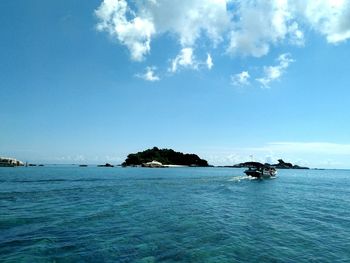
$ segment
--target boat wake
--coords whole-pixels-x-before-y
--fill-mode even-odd
[[[236,176],[229,179],[228,181],[233,182],[239,182],[245,180],[257,180],[258,178],[250,176],[244,175],[246,176]]]
[[[267,178],[260,178],[249,176],[236,176],[231,178],[227,181],[234,182],[239,182],[247,180],[251,181],[252,180],[270,180],[275,179],[278,177],[276,176],[275,176]]]

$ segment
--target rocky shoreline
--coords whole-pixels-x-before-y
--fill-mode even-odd
[[[285,162],[281,159],[279,159],[277,164],[273,164],[265,163],[265,165],[278,169],[310,169],[309,167],[305,167],[297,165],[293,165],[292,163]],[[243,162],[245,163],[241,163],[230,166],[225,166],[223,167],[238,168],[244,168],[248,167],[247,164],[251,162]]]

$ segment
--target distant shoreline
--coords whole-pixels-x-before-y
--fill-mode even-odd
[[[80,168],[84,169],[85,168],[105,168],[103,167],[99,167],[99,164],[93,163],[95,164],[85,164],[87,163],[79,164],[57,164],[41,162],[44,166],[38,166],[40,165],[24,167],[26,166],[10,167],[0,167],[1,168],[9,168],[13,169],[13,168],[17,169],[22,168],[24,169],[29,168],[35,169],[55,167],[63,167],[70,168],[68,167]],[[226,169],[224,168],[231,169],[244,169],[244,167],[235,167],[231,165],[221,165],[202,167],[195,166],[177,165],[166,165],[167,167],[165,168],[209,168]],[[309,168],[309,170],[320,170],[318,171],[327,170],[342,170],[346,171],[350,170],[350,168]],[[137,166],[132,166],[122,167],[121,163],[113,166],[115,167],[113,168],[143,168],[145,167]],[[278,168],[276,169],[285,170],[306,170],[304,169],[296,169],[290,168],[288,169]]]

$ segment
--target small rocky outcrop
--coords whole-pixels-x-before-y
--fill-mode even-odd
[[[114,167],[114,165],[107,163],[103,165],[98,165],[98,167]]]
[[[308,167],[304,167],[297,165],[293,165],[292,163],[284,162],[283,159],[279,159],[277,164],[273,164],[265,163],[266,166],[275,167],[273,168],[282,169],[309,169]],[[225,166],[227,167],[240,168],[244,168],[248,167],[251,162],[246,162],[242,163],[236,164],[232,166]]]

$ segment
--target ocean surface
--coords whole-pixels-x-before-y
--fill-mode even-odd
[[[242,169],[219,168],[178,168],[158,169],[136,168],[107,168],[67,166],[0,168],[0,262],[333,262],[350,262],[350,170],[280,170],[277,179],[261,180],[250,180],[244,176]]]

